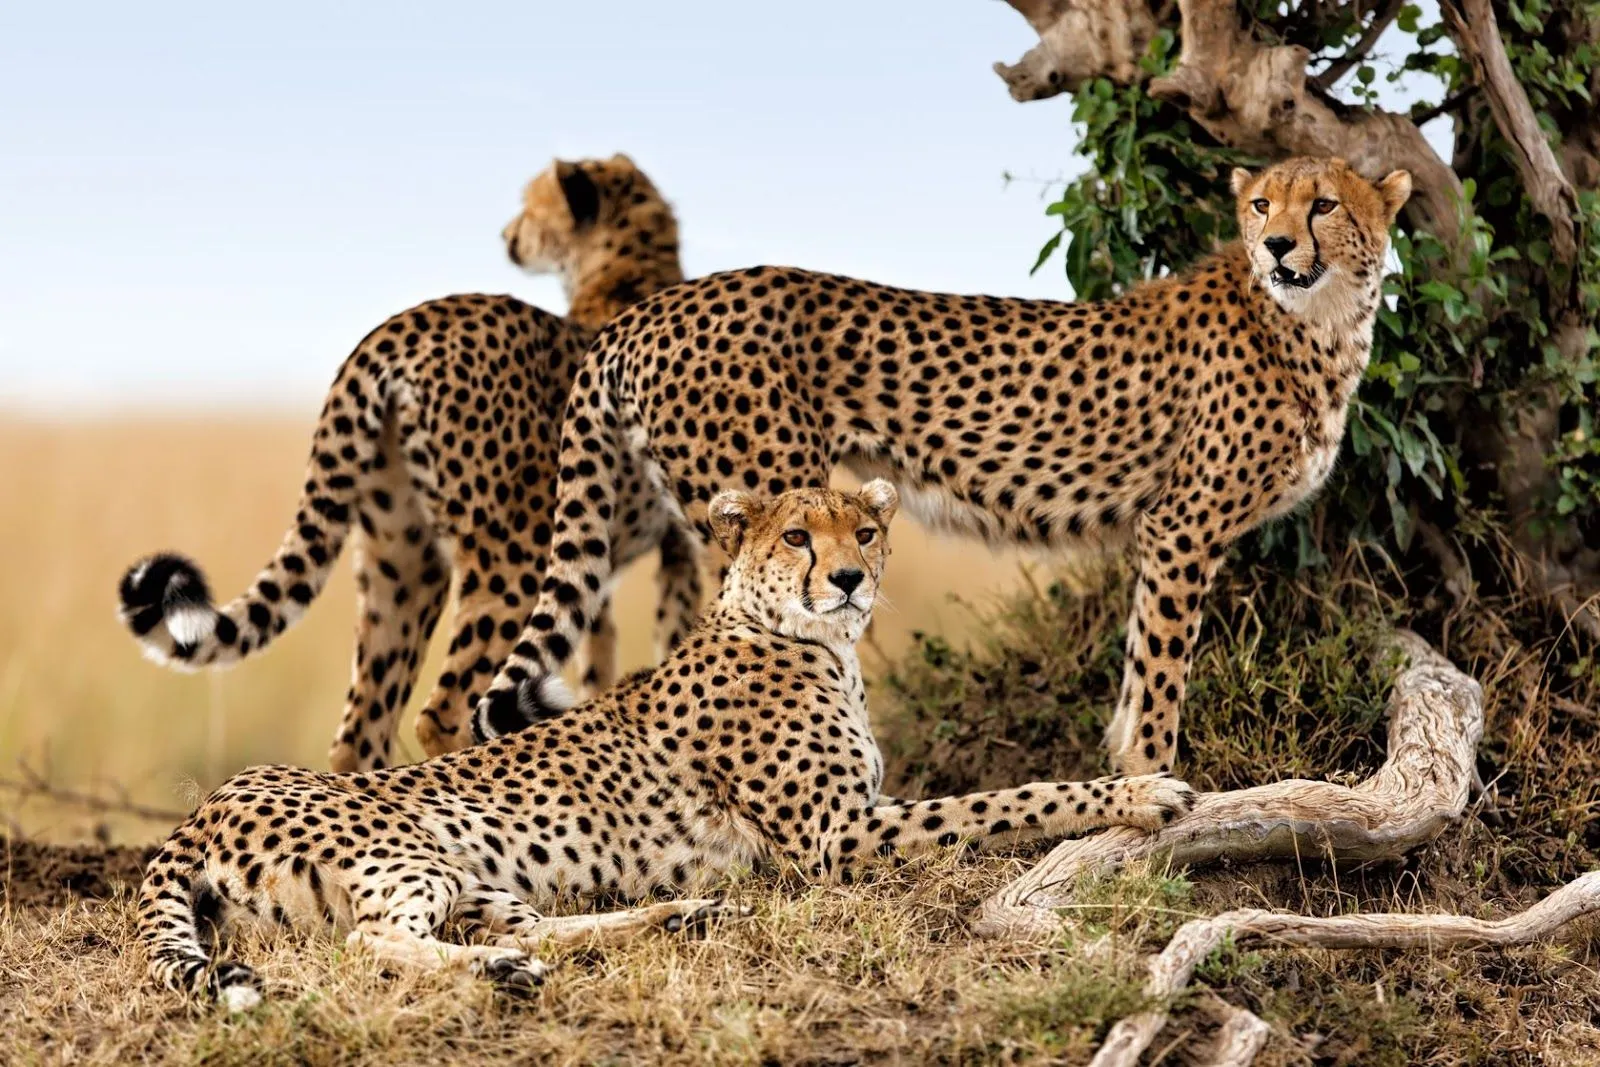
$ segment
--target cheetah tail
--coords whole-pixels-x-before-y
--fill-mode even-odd
[[[624,443],[612,381],[608,381],[608,344],[616,332],[607,328],[592,345],[579,372],[563,422],[550,563],[536,605],[513,650],[471,717],[474,743],[517,731],[560,713],[575,702],[557,672],[571,658],[588,625],[603,608],[612,566],[611,521],[617,506],[617,475],[621,467]]]
[[[183,670],[229,666],[258,651],[297,621],[324,587],[348,532],[361,485],[379,449],[387,405],[385,381],[373,374],[361,347],[346,361],[330,391],[313,438],[308,475],[297,512],[279,548],[245,593],[219,607],[213,605],[205,576],[197,564],[178,554],[162,553],[143,558],[126,571],[119,584],[119,618],[140,643],[147,657],[163,665]]]
[[[155,981],[181,993],[218,1000],[231,1011],[244,1011],[260,1003],[261,993],[255,973],[245,965],[230,961],[214,961],[201,937],[200,911],[212,912],[220,902],[203,870],[200,853],[187,836],[194,829],[191,823],[178,830],[147,867],[140,893],[137,936],[146,951],[149,973]]]

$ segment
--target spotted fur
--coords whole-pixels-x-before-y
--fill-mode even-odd
[[[461,965],[519,989],[539,983],[545,969],[528,955],[546,944],[627,938],[651,927],[681,928],[732,910],[714,898],[680,900],[604,915],[548,919],[535,910],[565,896],[642,898],[659,890],[699,892],[731,867],[778,862],[814,877],[848,880],[862,863],[944,847],[986,847],[1118,824],[1155,829],[1193,801],[1187,786],[1163,776],[1029,786],[917,803],[888,803],[878,796],[883,764],[869,725],[856,643],[867,626],[887,554],[887,528],[898,503],[893,487],[876,480],[854,495],[826,489],[789,491],[773,501],[728,491],[709,502],[710,525],[733,560],[717,603],[659,667],[640,672],[589,702],[551,715],[513,735],[408,767],[347,775],[271,766],[242,772],[217,789],[173,835],[148,868],[140,899],[140,933],[154,978],[174,988],[247,1007],[260,997],[253,975],[236,962],[214,960],[198,916],[222,926],[244,919],[337,927],[351,940],[397,963],[423,967]],[[445,927],[462,929],[471,945],[443,939]]]
[[[529,624],[473,719],[478,736],[492,736],[521,711],[538,715],[538,682],[565,661],[600,604],[610,572],[606,533],[619,501],[613,490],[622,463],[641,452],[703,540],[712,533],[706,506],[718,488],[729,483],[767,492],[826,484],[836,466],[893,479],[915,513],[935,526],[1001,544],[1058,546],[1086,540],[1135,542],[1140,570],[1128,632],[1124,681],[1108,741],[1115,767],[1128,773],[1170,769],[1202,597],[1231,545],[1249,530],[1301,503],[1323,483],[1337,454],[1350,400],[1368,362],[1390,225],[1409,193],[1410,177],[1399,171],[1373,185],[1338,160],[1300,159],[1234,177],[1242,237],[1178,276],[1150,281],[1101,304],[941,295],[788,268],[764,267],[713,276],[663,291],[611,322],[584,358],[564,427],[555,530],[555,560]]]
[[[396,720],[410,697],[417,669],[441,615],[452,574],[460,578],[456,625],[442,677],[418,717],[419,740],[430,755],[464,746],[469,711],[508,652],[538,590],[553,539],[550,519],[560,421],[581,354],[597,329],[624,306],[681,279],[676,219],[649,179],[624,155],[603,161],[557,162],[527,185],[524,210],[503,232],[509,258],[532,271],[561,273],[572,304],[566,320],[506,296],[464,295],[430,301],[390,318],[361,342],[339,370],[315,430],[304,496],[278,552],[243,594],[217,609],[198,566],[172,553],[135,563],[120,583],[120,615],[154,660],[180,668],[227,667],[260,650],[301,616],[321,590],[352,527],[358,531],[355,571],[359,600],[351,687],[330,758],[336,770],[369,769],[391,764]],[[607,536],[616,566],[655,548],[662,557],[658,638],[666,645],[682,637],[700,604],[699,576],[672,514],[635,464],[624,461],[615,472],[622,502]],[[607,605],[591,613],[583,676],[590,689],[615,679],[615,633]],[[554,679],[541,694],[548,703],[569,699]]]

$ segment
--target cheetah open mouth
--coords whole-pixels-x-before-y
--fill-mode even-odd
[[[1308,273],[1301,273],[1281,264],[1274,268],[1270,275],[1271,280],[1275,285],[1302,289],[1309,289],[1324,275],[1325,267],[1321,261],[1316,261]]]

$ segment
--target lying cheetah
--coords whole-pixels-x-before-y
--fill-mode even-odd
[[[509,258],[533,272],[560,272],[571,300],[567,320],[506,296],[462,295],[431,301],[396,315],[366,337],[341,367],[316,428],[304,496],[283,543],[243,596],[215,609],[200,569],[179,555],[161,554],[135,564],[120,583],[121,617],[155,660],[178,668],[227,667],[262,649],[301,616],[321,589],[353,524],[362,531],[355,564],[359,601],[351,686],[330,759],[335,770],[370,769],[392,763],[395,727],[442,609],[453,572],[460,578],[457,627],[442,677],[418,718],[418,738],[429,755],[464,746],[471,707],[508,651],[534,598],[551,546],[551,495],[557,460],[557,430],[581,353],[603,322],[640,297],[682,280],[674,214],[646,176],[625,155],[602,161],[556,162],[527,185],[524,210],[503,232]],[[608,537],[616,566],[658,547],[662,560],[658,640],[668,646],[685,632],[700,604],[699,573],[670,514],[626,461],[617,472],[621,504]],[[607,606],[592,612],[583,676],[587,687],[601,688],[614,680],[615,634]]]
[[[1350,399],[1367,366],[1391,223],[1410,193],[1410,175],[1397,170],[1373,185],[1340,160],[1294,159],[1257,174],[1233,172],[1242,237],[1177,276],[1153,280],[1102,304],[940,295],[789,268],[764,267],[713,276],[663,291],[613,320],[586,355],[563,428],[553,564],[527,628],[474,716],[475,737],[501,735],[542,714],[541,681],[563,662],[600,606],[611,568],[608,537],[618,471],[640,453],[703,539],[712,531],[707,506],[717,488],[731,484],[773,493],[791,487],[826,485],[835,466],[895,479],[915,515],[940,528],[996,542],[1049,546],[1132,537],[1141,570],[1128,629],[1124,681],[1108,740],[1115,768],[1125,773],[1170,769],[1202,598],[1230,546],[1248,531],[1306,500],[1326,480],[1339,449]]]
[[[960,844],[980,847],[1050,837],[1112,824],[1156,828],[1192,802],[1189,788],[1166,776],[1041,784],[918,803],[880,803],[881,757],[870,729],[856,650],[877,595],[897,493],[887,482],[873,481],[854,494],[822,489],[790,491],[769,502],[735,490],[714,497],[707,512],[711,530],[732,559],[719,600],[665,662],[574,708],[556,711],[516,735],[409,767],[349,775],[270,766],[242,772],[213,793],[171,837],[148,868],[140,899],[140,934],[155,978],[178,990],[217,995],[236,1008],[259,999],[250,970],[234,962],[214,963],[200,939],[198,913],[313,924],[331,919],[351,940],[394,962],[432,968],[456,963],[514,987],[539,983],[545,968],[527,954],[547,944],[623,939],[655,925],[679,930],[727,910],[716,900],[688,899],[603,915],[547,919],[534,909],[565,895],[642,897],[662,888],[698,891],[731,867],[778,860],[815,876],[847,880],[862,861]],[[465,929],[470,946],[439,939],[446,925]]]

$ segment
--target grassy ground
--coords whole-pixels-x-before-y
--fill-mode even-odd
[[[240,949],[277,987],[265,1008],[235,1021],[144,987],[125,885],[139,866],[138,850],[60,850],[16,840],[0,856],[0,1063],[595,1063],[1086,1062],[1111,1020],[1139,1007],[1139,961],[1188,916],[1263,902],[1318,914],[1384,909],[1503,914],[1597,863],[1600,670],[1544,626],[1513,626],[1494,604],[1421,603],[1402,613],[1354,555],[1318,580],[1238,573],[1212,599],[1187,715],[1181,771],[1199,787],[1230,788],[1292,774],[1361,776],[1382,758],[1385,675],[1375,638],[1392,621],[1413,624],[1487,685],[1489,725],[1480,768],[1497,787],[1461,824],[1403,864],[1331,870],[1315,861],[1196,872],[1137,870],[1082,890],[1059,943],[1021,946],[974,941],[966,921],[973,905],[1024,868],[1028,858],[940,859],[843,889],[748,877],[728,887],[757,913],[694,941],[647,937],[623,949],[562,955],[556,979],[531,1002],[506,1003],[464,977],[387,977],[325,936],[289,937]],[[31,514],[7,506],[5,602],[0,608],[0,752],[49,765],[58,784],[105,791],[98,778],[126,783],[140,801],[183,806],[185,776],[206,787],[236,766],[269,758],[320,764],[343,684],[349,587],[341,582],[298,631],[258,663],[215,678],[170,676],[140,662],[110,615],[111,582],[127,558],[166,543],[194,551],[224,589],[241,584],[275,541],[298,475],[299,430],[295,426],[173,424],[0,429],[0,470],[20,472],[17,498],[43,501]],[[1114,576],[1072,572],[1002,604],[989,595],[1019,573],[971,546],[931,545],[899,529],[882,637],[892,656],[878,667],[873,699],[897,791],[919,795],[1099,772],[1098,733],[1115,695],[1124,593]],[[1600,1063],[1600,943],[1589,923],[1560,945],[1487,953],[1223,952],[1202,967],[1201,984],[1273,1023],[1265,1064]],[[5,807],[15,825],[57,842],[86,834],[144,843],[164,827],[85,815],[38,799]],[[1185,1000],[1157,1044],[1173,1063],[1204,1055],[1207,1017]],[[943,603],[949,590],[982,598],[973,610]]]

